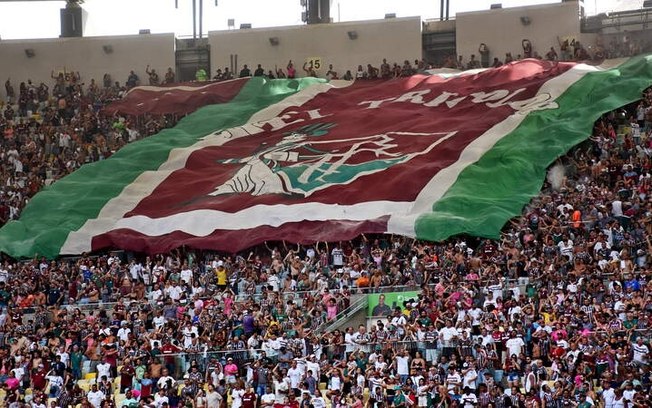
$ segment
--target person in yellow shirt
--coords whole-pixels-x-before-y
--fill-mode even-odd
[[[219,261],[215,272],[216,274],[217,281],[217,285],[220,290],[222,290],[226,289],[227,283],[227,273],[226,269],[223,264],[222,261]]]

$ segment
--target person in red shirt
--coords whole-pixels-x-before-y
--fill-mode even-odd
[[[244,395],[242,397],[242,408],[254,408],[256,404],[257,399],[256,395],[253,391],[253,388],[248,388]]]
[[[43,364],[39,364],[38,368],[33,371],[31,378],[32,384],[32,388],[39,391],[43,391],[47,383],[46,377],[47,371]]]
[[[274,408],[299,408],[299,403],[294,398],[291,402],[286,396],[285,399],[283,403],[276,403],[274,404]]]
[[[126,358],[120,372],[120,392],[123,393],[128,389],[132,388],[133,378],[135,375],[135,370],[130,360]]]
[[[161,347],[161,351],[163,355],[178,353],[182,351],[182,349],[173,344],[167,339],[166,339],[163,346]],[[165,366],[171,373],[175,372],[176,365],[174,356],[170,356],[165,358],[164,356]]]

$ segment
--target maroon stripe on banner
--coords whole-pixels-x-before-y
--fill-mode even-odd
[[[211,82],[194,83],[189,90],[163,86],[152,89],[152,87],[137,87],[130,91],[124,99],[113,103],[104,108],[103,112],[109,115],[120,114],[132,115],[153,114],[177,114],[184,115],[192,112],[204,106],[228,102],[236,96],[249,79],[243,78],[229,81],[210,83]],[[188,88],[188,84],[179,84],[175,86],[184,86]]]
[[[234,253],[268,241],[289,241],[295,243],[308,244],[324,240],[329,242],[352,239],[363,233],[384,233],[387,229],[388,216],[372,220],[359,221],[307,221],[285,224],[279,227],[263,226],[251,229],[241,230],[216,230],[208,236],[202,237],[193,236],[184,232],[177,231],[161,236],[150,236],[128,229],[119,229],[94,237],[92,241],[92,250],[97,251],[106,248],[117,248],[150,254],[163,253],[184,245],[199,249],[217,249],[229,253]]]

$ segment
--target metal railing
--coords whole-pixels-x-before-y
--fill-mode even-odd
[[[350,303],[349,307],[343,310],[336,315],[335,319],[330,320],[323,323],[315,329],[315,333],[320,334],[333,330],[341,324],[341,320],[346,318],[354,314],[364,308],[368,308],[368,296],[363,295],[351,304]]]
[[[160,361],[169,372],[172,377],[179,379],[183,377],[192,365],[196,365],[199,371],[208,377],[209,372],[215,369],[223,371],[225,366],[232,361],[238,368],[237,377],[246,375],[247,367],[256,361],[263,360],[273,365],[280,364],[289,366],[290,360],[286,361],[281,359],[279,350],[256,348],[258,349],[221,350],[159,354],[156,358]],[[368,353],[374,350],[400,350],[404,349],[413,352],[418,350],[424,351],[429,347],[434,350],[434,344],[428,345],[424,342],[415,340],[402,340],[396,339],[379,342],[351,343],[321,345],[316,345],[308,350],[309,355],[292,355],[292,359],[305,359],[311,354],[315,356],[318,362],[324,354],[329,361],[342,360],[350,353],[360,351]],[[89,373],[95,372],[92,368]]]

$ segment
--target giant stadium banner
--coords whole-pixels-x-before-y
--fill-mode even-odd
[[[54,256],[114,248],[155,253],[182,246],[235,252],[272,239],[304,243],[350,239],[362,233],[390,233],[436,241],[461,233],[497,239],[504,224],[540,191],[548,166],[575,145],[586,139],[599,115],[640,98],[641,91],[652,84],[652,56],[642,56],[627,60],[606,61],[599,66],[528,59],[494,69],[448,74],[419,75],[386,81],[267,80],[258,77],[247,80],[233,97],[191,113],[174,128],[124,147],[108,160],[86,165],[34,196],[19,218],[0,229],[0,251],[15,257]]]

